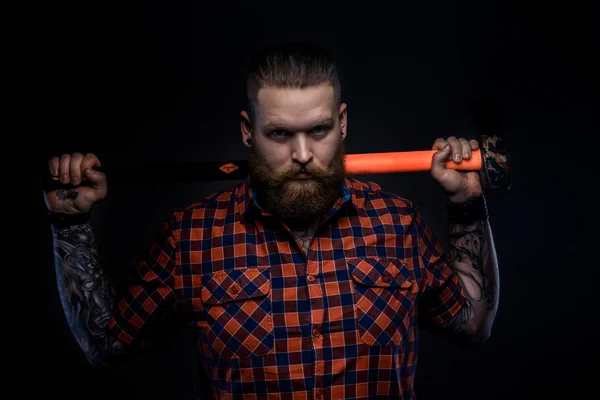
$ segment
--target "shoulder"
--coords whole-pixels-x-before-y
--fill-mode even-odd
[[[214,218],[221,214],[225,214],[230,211],[235,205],[239,190],[243,182],[230,185],[218,191],[209,194],[204,197],[182,207],[172,210],[168,215],[168,219],[169,223],[173,224],[173,228],[178,230],[187,225],[185,221],[199,220],[207,218]]]

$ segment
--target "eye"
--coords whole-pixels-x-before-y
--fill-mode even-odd
[[[90,280],[88,281],[86,281],[83,286],[84,286],[85,289],[92,289],[94,286],[94,282]]]
[[[274,137],[282,137],[288,134],[288,132],[284,130],[275,130],[270,132],[270,135]]]
[[[311,133],[317,134],[318,135],[322,135],[326,133],[330,130],[330,127],[323,125],[318,125],[320,126],[315,126],[312,130],[311,128]]]

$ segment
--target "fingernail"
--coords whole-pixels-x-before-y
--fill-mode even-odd
[[[67,182],[68,178],[66,174],[65,174],[63,175],[62,176],[62,182],[65,183]]]
[[[95,170],[92,168],[87,168],[86,171],[87,174],[91,175],[95,174]]]
[[[76,177],[72,177],[72,179],[71,179],[73,184],[77,185],[79,183],[79,179]]]
[[[451,145],[447,144],[441,149],[444,150],[445,150],[449,148],[450,146]]]

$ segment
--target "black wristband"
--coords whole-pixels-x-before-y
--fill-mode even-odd
[[[74,225],[78,225],[87,223],[90,219],[90,213],[78,213],[72,214],[60,213],[48,212],[48,222],[57,228],[66,228]]]
[[[471,223],[477,221],[486,220],[488,216],[487,206],[484,195],[475,197],[461,203],[455,203],[447,202],[447,212],[448,222],[453,223]]]

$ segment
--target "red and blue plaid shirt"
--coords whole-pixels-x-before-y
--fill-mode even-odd
[[[256,202],[248,178],[190,206],[170,214],[161,231],[137,265],[135,276],[118,296],[115,311],[109,325],[110,333],[135,350],[145,350],[164,335],[166,326],[177,316],[184,317],[194,331],[201,362],[200,371],[207,375],[215,399],[414,399],[414,371],[417,363],[418,328],[442,324],[454,316],[465,302],[465,295],[441,245],[411,201],[384,191],[376,184],[346,178],[340,197],[323,219],[306,254],[292,232],[277,219],[261,209]]]

